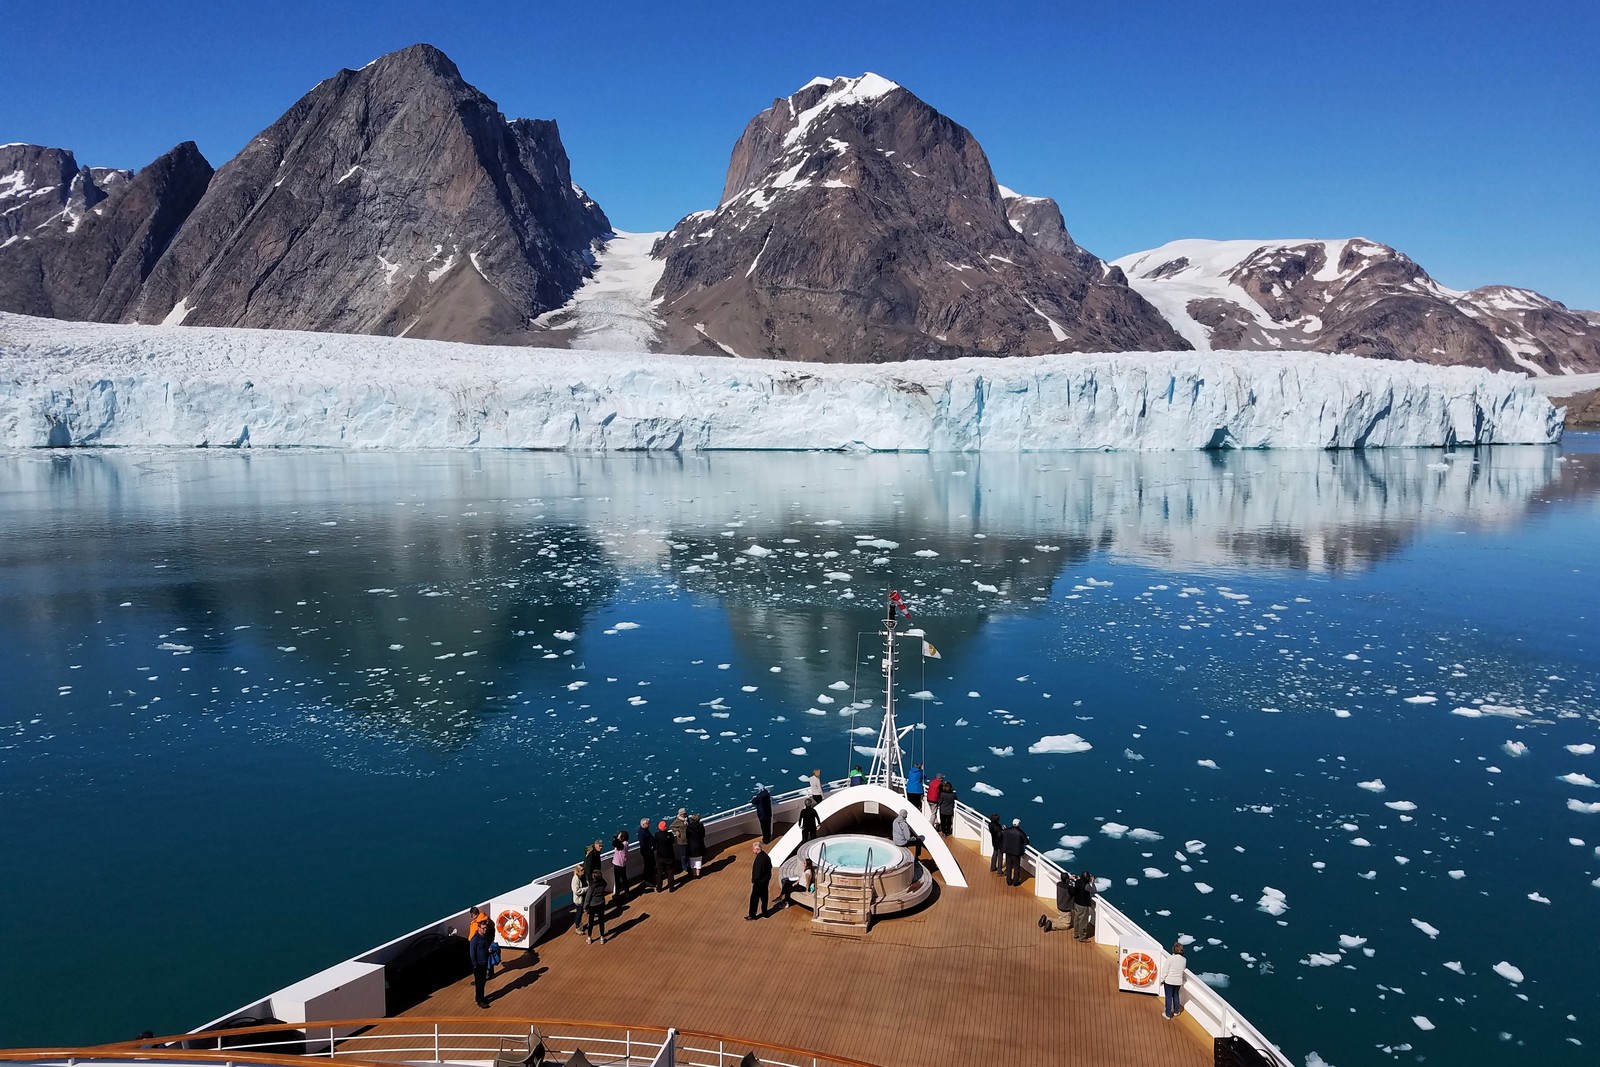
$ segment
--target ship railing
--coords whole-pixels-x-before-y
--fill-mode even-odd
[[[1219,992],[1192,973],[1183,987],[1182,1002],[1184,1010],[1215,1040],[1236,1039],[1244,1041],[1275,1067],[1296,1067],[1293,1063]],[[1125,940],[1137,938],[1156,946],[1164,944],[1103,896],[1098,896],[1095,911],[1095,941],[1114,950]],[[1034,894],[1053,902],[1058,881],[1069,872],[1030,845],[1025,851],[1023,867],[1033,875]],[[992,855],[987,816],[958,799],[952,828],[953,836],[976,843],[981,855]]]
[[[0,1051],[0,1061],[69,1067],[124,1064],[303,1065],[308,1057],[334,1058],[344,1067],[396,1067],[397,1063],[481,1064],[507,1061],[542,1041],[551,1059],[563,1059],[579,1047],[595,1065],[658,1065],[662,1067],[735,1067],[752,1052],[764,1067],[874,1067],[869,1063],[806,1049],[708,1032],[570,1019],[486,1019],[474,1016],[427,1020],[358,1018],[301,1024],[299,1035],[290,1023],[202,1032],[73,1049],[29,1049]]]

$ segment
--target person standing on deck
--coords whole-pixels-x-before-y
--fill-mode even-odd
[[[906,809],[901,809],[892,823],[891,838],[894,844],[903,847],[914,847],[914,858],[920,862],[924,841],[923,837],[912,833],[908,820],[908,813]]]
[[[771,795],[763,784],[758,783],[756,791],[751,800],[760,826],[763,845],[772,839],[772,815],[773,811]]]
[[[1014,818],[1011,825],[1002,831],[1002,846],[1005,856],[1005,873],[1007,886],[1020,886],[1022,882],[1022,860],[1029,842],[1028,834],[1020,827],[1020,819]]]
[[[706,848],[705,838],[706,834],[704,825],[698,813],[689,816],[686,826],[686,852],[688,861],[690,878],[699,878],[702,867]]]
[[[602,846],[601,841],[597,839],[585,850],[582,863],[584,880],[586,884],[591,879],[592,875],[600,869]]]
[[[848,784],[851,786],[858,786],[863,784],[865,780],[863,772],[859,764],[853,766],[848,776]]]
[[[772,861],[759,842],[752,842],[752,884],[747,921],[767,917]]]
[[[1164,999],[1164,1017],[1170,1019],[1182,1013],[1180,996],[1187,974],[1187,962],[1185,958],[1183,944],[1179,941],[1172,946],[1171,953],[1160,966],[1158,975],[1163,987]]]
[[[687,810],[680,807],[671,825],[675,845],[676,865],[677,872],[687,871]]]
[[[586,942],[592,945],[594,932],[598,928],[602,945],[607,939],[605,930],[606,892],[607,888],[604,876],[598,870],[589,883],[585,903],[589,919]]]
[[[1058,916],[1053,919],[1041,913],[1038,922],[1039,927],[1046,932],[1062,929],[1070,931],[1072,927],[1073,900],[1072,896],[1076,878],[1069,872],[1062,872],[1056,883],[1056,904]]]
[[[627,869],[629,842],[629,836],[627,830],[621,830],[614,837],[612,843],[612,860],[615,900],[621,904],[629,888]]]
[[[584,933],[587,920],[587,913],[585,907],[585,897],[587,893],[588,882],[584,872],[584,865],[580,864],[574,867],[571,883],[571,890],[575,912],[574,921],[574,933]]]
[[[801,829],[801,839],[802,843],[812,840],[818,836],[819,822],[814,798],[808,796],[798,818],[798,823]]]
[[[1097,890],[1094,876],[1089,871],[1083,871],[1075,881],[1072,895],[1073,903],[1073,927],[1075,940],[1082,941],[1090,940],[1094,933],[1094,913]]]
[[[991,873],[998,873],[1001,869],[1003,855],[1002,834],[1004,828],[998,813],[992,813],[987,826],[991,847]]]
[[[944,784],[944,779],[942,773],[934,775],[926,790],[926,802],[925,812],[929,817],[931,821],[936,821],[938,813],[938,806],[941,790]]]
[[[674,881],[675,839],[665,820],[660,820],[654,839],[656,862],[656,890],[660,891],[663,881],[668,892],[675,891],[676,886]]]
[[[950,836],[953,829],[953,819],[957,797],[957,792],[950,780],[942,780],[940,784],[938,801],[939,823],[939,832],[945,836]]]
[[[654,892],[657,880],[656,873],[656,863],[655,840],[648,818],[641,818],[638,836],[639,849],[643,866],[641,881],[639,888],[641,893],[646,891]]]
[[[911,770],[907,773],[905,783],[905,794],[909,802],[921,811],[925,783],[922,764],[914,764]]]
[[[820,768],[814,769],[808,780],[808,789],[809,797],[815,804],[820,804],[824,798],[824,788],[820,776],[821,772]]]
[[[473,970],[476,1006],[486,1009],[490,1006],[485,994],[485,989],[494,927],[488,916],[478,907],[474,906],[469,921],[469,957]]]

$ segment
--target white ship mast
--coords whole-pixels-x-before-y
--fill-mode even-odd
[[[905,770],[899,740],[914,727],[897,728],[895,716],[895,686],[897,607],[909,615],[898,595],[891,591],[888,598],[884,627],[879,634],[885,639],[882,666],[885,679],[885,714],[869,772],[866,777],[867,782],[898,790],[905,780]]]

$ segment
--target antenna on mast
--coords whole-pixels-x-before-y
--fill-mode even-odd
[[[884,639],[882,666],[885,679],[885,714],[867,781],[897,790],[904,781],[905,776],[900,741],[903,732],[897,728],[895,716],[895,685],[897,610],[909,619],[910,613],[903,600],[897,592],[891,590],[887,597],[886,614],[880,634]]]

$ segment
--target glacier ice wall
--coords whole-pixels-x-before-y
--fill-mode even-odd
[[[0,446],[333,446],[363,448],[487,447],[582,450],[845,449],[921,451],[1182,450],[1215,447],[1303,449],[1549,443],[1560,439],[1563,416],[1519,375],[1305,353],[1136,353],[842,366],[716,358],[473,346],[453,343],[276,331],[81,324],[0,314]]]

